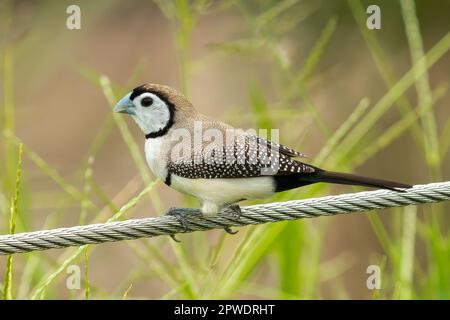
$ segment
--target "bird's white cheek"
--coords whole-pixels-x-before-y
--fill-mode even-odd
[[[132,115],[133,120],[136,122],[136,123],[141,129],[144,133],[148,132],[148,124],[147,126],[146,121],[143,120],[143,117],[138,114],[136,115]]]
[[[166,105],[158,105],[154,106],[142,113],[143,118],[147,128],[146,127],[147,133],[156,132],[164,128],[168,123],[170,119],[170,114]]]

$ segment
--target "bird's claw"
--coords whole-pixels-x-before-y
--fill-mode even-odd
[[[242,213],[240,206],[237,204],[232,204],[227,207],[231,212],[231,214],[235,219],[239,219]],[[228,233],[233,235],[237,233],[239,231],[234,231],[229,227],[225,227],[224,230]]]
[[[234,218],[239,219],[242,213],[240,206],[237,204],[233,204],[228,206],[228,207],[231,211],[231,213]]]
[[[224,230],[225,231],[229,234],[233,235],[237,233],[238,233],[238,231],[234,231],[229,227],[225,227]]]
[[[198,211],[199,210],[188,208],[170,208],[166,214],[166,215],[173,216],[179,222],[183,229],[183,233],[189,232],[188,223],[186,216],[190,215],[193,216],[198,216],[202,214]],[[171,234],[170,236],[174,241],[179,242],[180,242],[180,240],[176,238],[176,234]]]
[[[177,219],[177,220],[183,228],[184,229],[183,232],[187,232],[188,231],[187,220],[185,217],[185,214],[178,208],[170,208],[166,215],[172,216]]]
[[[166,214],[166,215],[173,216],[179,222],[183,229],[183,233],[189,232],[190,230],[188,226],[188,221],[187,216],[202,216],[201,212],[197,209],[185,208],[170,208]],[[231,210],[231,214],[238,220],[242,212],[238,204],[234,204],[227,207]],[[225,227],[223,230],[230,234],[235,234],[239,231],[234,231],[229,227]],[[171,234],[170,237],[176,242],[181,242],[177,237],[176,239],[176,234]]]

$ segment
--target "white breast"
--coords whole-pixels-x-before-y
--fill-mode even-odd
[[[150,168],[154,175],[158,177],[160,180],[165,181],[167,174],[167,165],[166,156],[162,152],[163,137],[156,137],[158,138],[147,139],[145,143],[145,153],[147,162]]]

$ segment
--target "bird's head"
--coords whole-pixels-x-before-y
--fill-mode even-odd
[[[118,102],[114,108],[114,112],[124,113],[131,115],[147,137],[157,137],[166,134],[173,125],[180,117],[184,118],[196,112],[192,105],[182,94],[167,86],[156,84],[145,84],[137,87],[127,94]]]

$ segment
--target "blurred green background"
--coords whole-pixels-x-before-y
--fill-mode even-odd
[[[242,128],[280,128],[280,142],[308,154],[310,163],[332,169],[416,184],[450,179],[450,113],[448,88],[450,64],[450,1],[338,1],[294,0],[232,1],[182,0],[14,1],[0,0],[0,233],[20,232],[106,221],[147,186],[152,185],[131,210],[121,210],[114,220],[159,215],[171,206],[198,206],[194,199],[186,198],[154,179],[143,159],[144,137],[131,120],[111,113],[111,106],[126,92],[144,82],[167,84],[184,92],[199,111]],[[17,255],[12,258],[0,257],[2,298],[39,299],[181,298],[330,299],[450,298],[450,267],[449,204],[437,204],[242,228],[234,237],[219,230],[179,236],[181,245],[165,237]],[[319,184],[283,193],[265,201],[297,199],[362,190],[357,188]],[[81,9],[81,30],[66,29],[66,7],[76,3]],[[381,7],[381,30],[368,30],[366,8],[372,3]],[[369,290],[366,284],[370,264],[381,267],[381,290]],[[81,267],[81,289],[68,290],[68,266]],[[23,143],[22,173],[18,180],[19,143]]]

